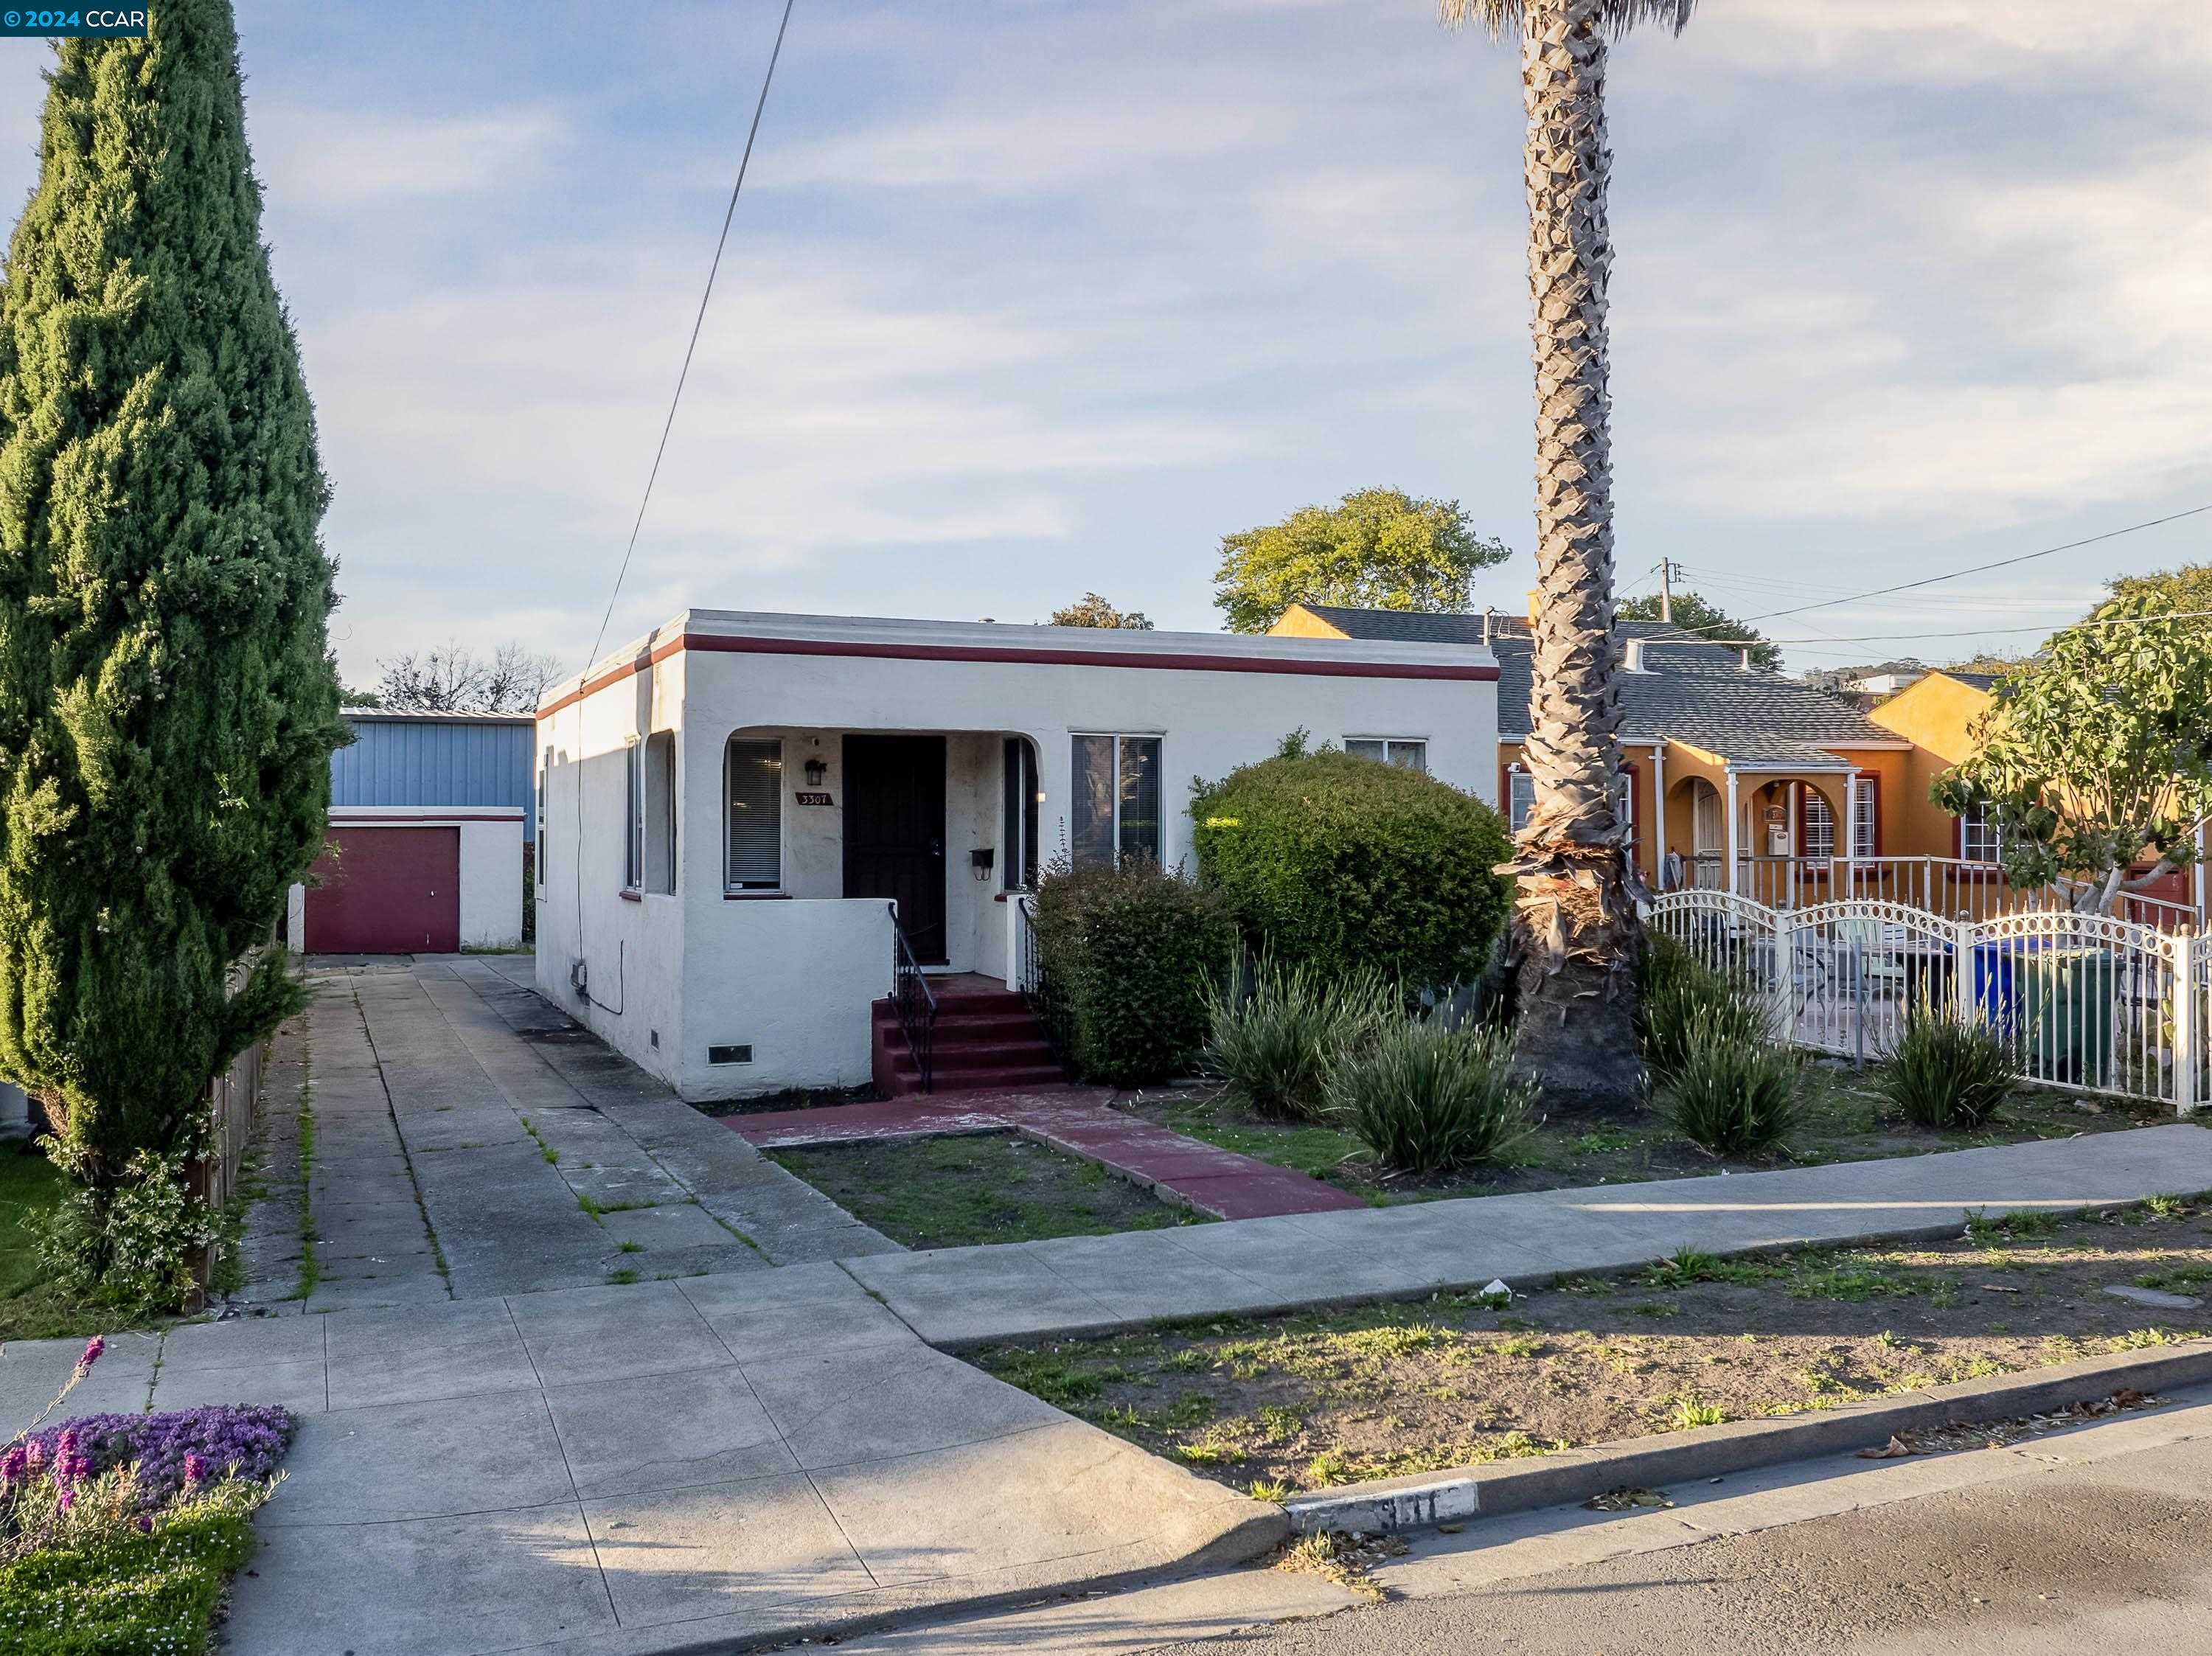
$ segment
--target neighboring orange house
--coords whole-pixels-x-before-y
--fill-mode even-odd
[[[1729,887],[1771,903],[1796,906],[1838,895],[1838,863],[1855,869],[1859,895],[1897,897],[1948,913],[1973,906],[1960,883],[1995,885],[1994,867],[1959,870],[1952,863],[1995,864],[1995,838],[1981,822],[1961,822],[1930,803],[1929,784],[1968,749],[1971,725],[1990,699],[1987,676],[1931,674],[1869,713],[1797,680],[1749,668],[1738,648],[1706,643],[1662,622],[1619,622],[1623,654],[1623,813],[1631,826],[1637,865],[1651,887]],[[1534,792],[1520,759],[1528,725],[1531,646],[1527,621],[1505,615],[1441,615],[1294,604],[1272,630],[1297,636],[1485,644],[1499,664],[1498,806],[1517,828]]]
[[[1954,819],[1926,803],[1929,786],[1944,770],[1973,752],[1973,728],[1992,703],[1997,675],[1941,669],[1929,673],[1873,708],[1868,717],[1912,744],[1905,768],[1907,784],[1924,809],[1905,820],[1899,854],[1960,858],[1971,862],[1995,862],[1998,855],[1996,828],[1984,814]],[[2143,912],[2155,904],[2179,905],[2202,919],[2206,911],[2206,871],[2200,840],[2200,860],[2189,869],[2172,870],[2124,904],[2121,912],[2130,918],[2155,920],[2160,917]]]

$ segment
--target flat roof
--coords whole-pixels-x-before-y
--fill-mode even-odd
[[[959,662],[1301,673],[1332,676],[1492,680],[1498,675],[1494,656],[1480,644],[1297,638],[1274,635],[1071,628],[1018,624],[692,610],[603,658],[589,671],[547,687],[537,713],[541,718],[677,652],[806,654]]]

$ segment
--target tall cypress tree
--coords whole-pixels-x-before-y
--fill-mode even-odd
[[[208,1080],[281,1018],[296,992],[274,955],[240,987],[229,983],[232,964],[263,939],[324,839],[331,750],[345,738],[326,635],[334,571],[318,539],[328,495],[295,341],[260,239],[261,198],[247,148],[235,33],[228,0],[161,0],[144,40],[62,41],[43,111],[40,177],[0,265],[0,1071],[41,1097],[54,1121],[59,1158],[100,1199],[139,1149],[169,1156],[194,1147]]]

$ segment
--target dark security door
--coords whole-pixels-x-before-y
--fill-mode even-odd
[[[946,961],[945,815],[946,748],[943,737],[855,736],[844,737],[844,895],[848,898],[875,897],[896,900],[902,925],[918,961],[927,965]]]

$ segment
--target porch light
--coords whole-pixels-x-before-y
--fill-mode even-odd
[[[827,764],[821,757],[811,757],[805,761],[803,768],[809,788],[819,788],[826,779]]]

